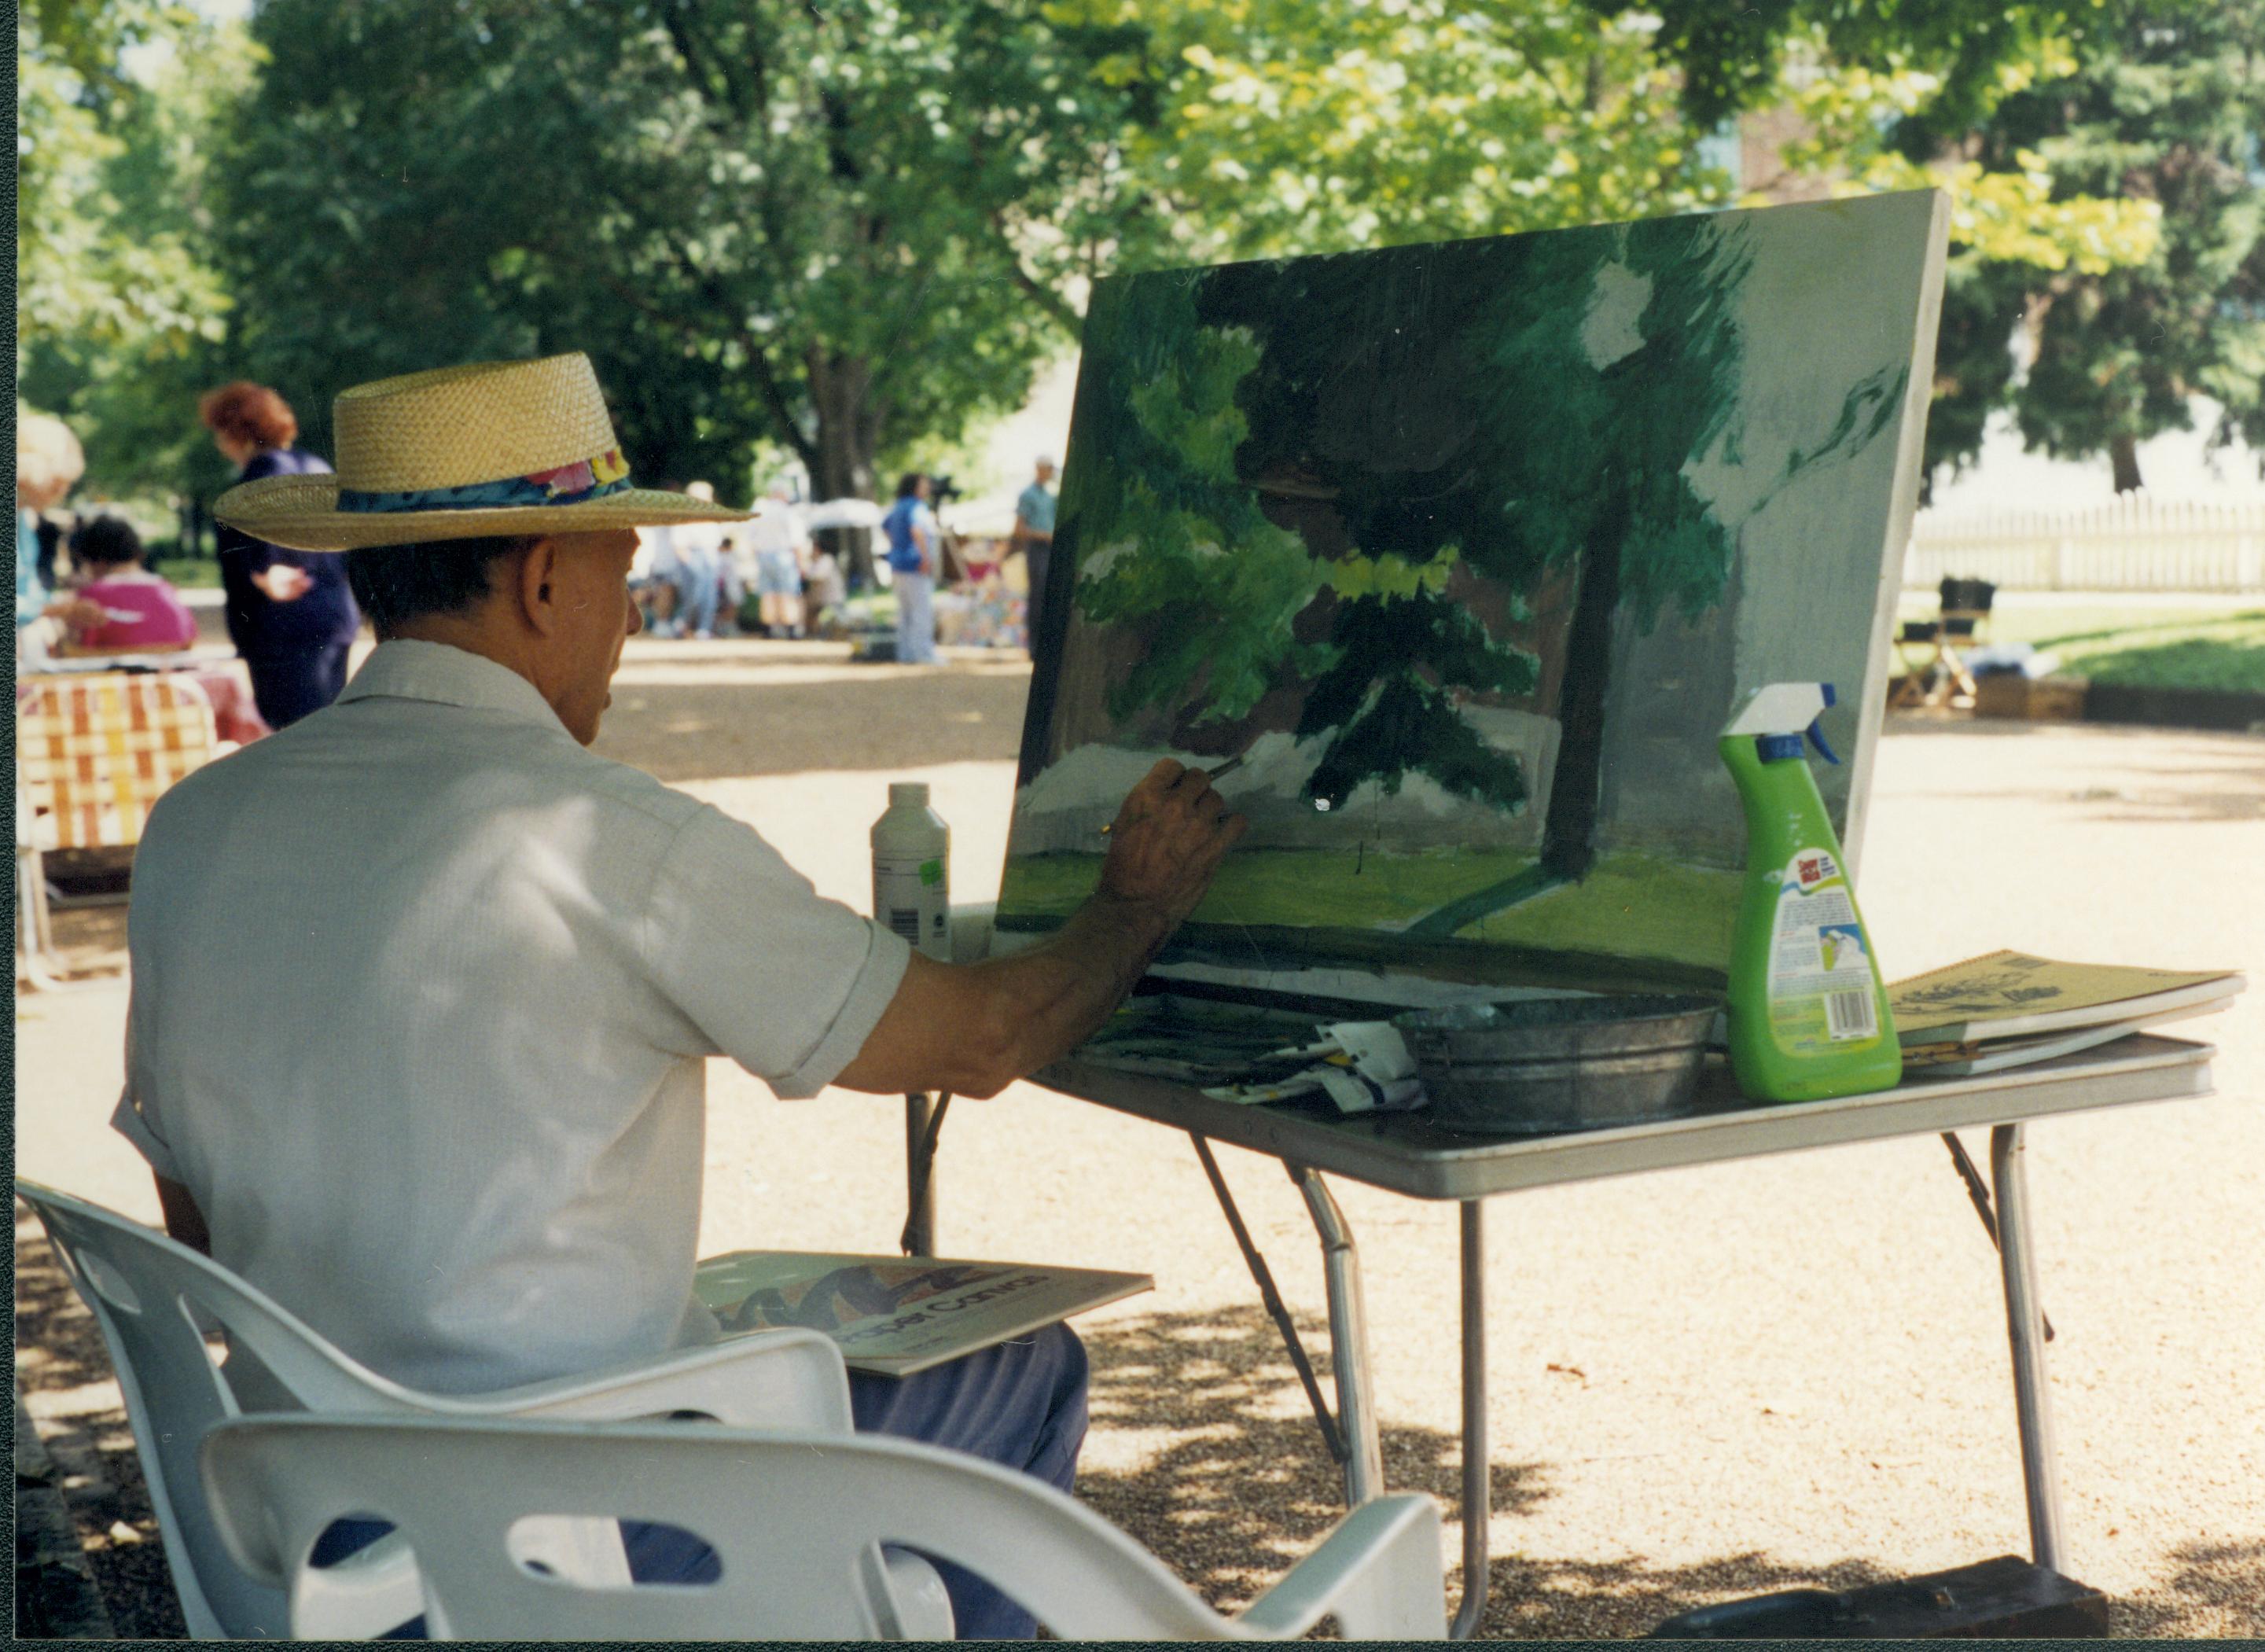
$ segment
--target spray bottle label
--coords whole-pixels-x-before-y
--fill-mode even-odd
[[[1880,1037],[1874,977],[1868,948],[1846,878],[1832,851],[1811,847],[1797,852],[1782,873],[1773,927],[1767,987],[1771,1034],[1779,1049],[1791,1055],[1810,1055],[1846,1042]]]
[[[950,961],[949,897],[945,864],[941,857],[876,856],[874,862],[874,912],[879,922],[929,956]]]

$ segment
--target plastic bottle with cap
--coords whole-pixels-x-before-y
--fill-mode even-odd
[[[951,942],[948,874],[950,833],[947,824],[929,807],[929,787],[924,782],[891,782],[888,810],[871,826],[874,918],[932,958],[950,962]]]
[[[1775,684],[1752,692],[1722,731],[1717,746],[1745,807],[1749,858],[1732,942],[1728,1010],[1730,1052],[1740,1088],[1752,1100],[1797,1101],[1856,1094],[1892,1087],[1902,1076],[1900,1047],[1875,957],[1830,819],[1805,758],[1804,739],[1829,761],[1839,761],[1824,739],[1819,719],[1836,701],[1832,684],[1810,682]]]

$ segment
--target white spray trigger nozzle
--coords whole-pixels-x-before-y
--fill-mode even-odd
[[[1722,731],[1723,736],[1806,737],[1826,761],[1837,764],[1839,761],[1824,739],[1820,721],[1822,713],[1838,702],[1833,684],[1824,682],[1774,683],[1752,691],[1740,704],[1730,722]]]

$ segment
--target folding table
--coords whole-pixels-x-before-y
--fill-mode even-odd
[[[1208,1166],[1210,1139],[1279,1159],[1302,1190],[1322,1245],[1339,1430],[1344,1445],[1347,1496],[1355,1505],[1383,1493],[1375,1397],[1370,1381],[1357,1248],[1351,1229],[1322,1178],[1328,1173],[1414,1197],[1460,1204],[1463,1591],[1452,1633],[1465,1639],[1475,1629],[1488,1590],[1486,1383],[1482,1223],[1486,1197],[1532,1188],[1676,1167],[1986,1125],[1992,1127],[1992,1173],[2033,1560],[2057,1571],[2064,1554],[2022,1143],[2026,1122],[2063,1114],[2212,1094],[2210,1044],[2140,1033],[2075,1055],[1977,1077],[1917,1080],[1884,1093],[1803,1103],[1756,1105],[1739,1097],[1726,1069],[1711,1068],[1690,1115],[1657,1123],[1531,1138],[1474,1137],[1414,1114],[1336,1116],[1310,1105],[1240,1105],[1214,1100],[1191,1087],[1071,1059],[1041,1070],[1036,1081],[1064,1094],[1191,1133]]]

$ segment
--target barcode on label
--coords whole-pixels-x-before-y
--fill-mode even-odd
[[[888,913],[888,926],[892,932],[917,945],[921,940],[921,915],[918,908],[905,908],[891,907]]]
[[[1851,990],[1827,993],[1825,1001],[1829,1037],[1834,1040],[1875,1037],[1877,1030],[1873,994],[1868,990]]]

